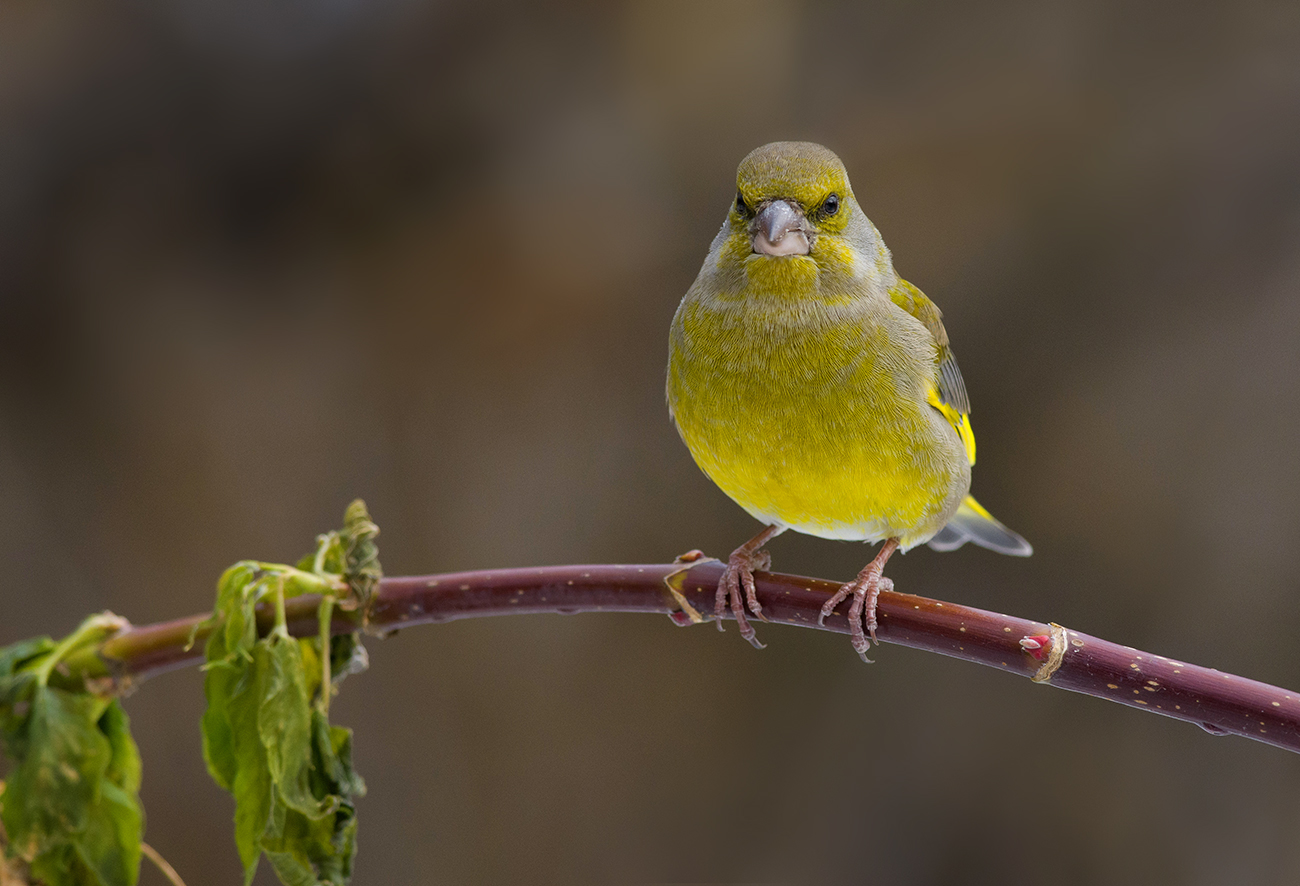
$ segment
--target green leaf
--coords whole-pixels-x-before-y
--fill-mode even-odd
[[[250,883],[255,872],[260,854],[260,839],[266,828],[271,806],[271,780],[258,730],[258,713],[263,692],[264,675],[254,659],[243,664],[242,671],[227,701],[228,724],[232,745],[232,766],[231,791],[236,801],[235,824],[236,845],[245,871],[245,884]]]
[[[96,878],[95,882],[110,886],[135,884],[140,865],[143,824],[142,811],[135,796],[112,782],[107,781],[102,784],[102,791],[93,814],[87,818],[87,826],[74,843],[79,859]]]
[[[119,703],[114,701],[108,707],[100,718],[99,727],[109,742],[111,754],[109,764],[105,774],[111,782],[131,794],[137,793],[141,784],[142,766],[138,748],[130,733],[129,719]]]
[[[65,886],[65,884],[82,884],[94,882],[93,875],[85,866],[70,843],[65,843],[41,855],[30,862],[31,879],[52,886]]]
[[[355,852],[356,819],[353,807],[349,803],[323,819],[313,820],[279,804],[264,844],[268,859],[284,884],[313,886],[319,883],[343,886],[350,879]]]
[[[211,664],[205,677],[204,688],[207,706],[201,721],[202,743],[203,756],[209,772],[218,785],[227,791],[231,791],[237,768],[233,737],[229,723],[229,698],[238,675],[238,668],[226,662],[218,661]]]
[[[204,687],[208,705],[201,722],[204,758],[213,780],[233,795],[236,802],[235,821],[235,840],[247,883],[252,881],[260,855],[260,840],[270,813],[271,783],[258,733],[258,711],[262,694],[262,674],[253,664],[257,643],[255,608],[265,589],[258,564],[243,561],[228,569],[220,578],[214,616],[220,619],[220,627],[210,633],[205,652],[208,663]]]
[[[12,766],[0,803],[0,819],[8,836],[7,854],[28,862],[32,876],[50,886],[133,886],[138,876],[143,817],[137,796],[141,774],[139,753],[130,735],[128,717],[116,702],[83,689],[46,684],[55,667],[67,657],[87,652],[126,623],[106,612],[86,619],[73,633],[57,644],[45,637],[22,641],[0,651],[0,739]],[[75,683],[64,675],[61,684]]]
[[[15,765],[7,781],[3,809],[0,815],[14,851],[29,860],[67,841],[69,835],[84,829],[89,808],[96,801],[101,779],[111,757],[110,746],[95,724],[107,703],[97,698],[36,685],[25,726],[18,738],[23,741],[25,753],[14,757]]]
[[[5,720],[16,729],[5,732],[5,746],[14,767],[6,784],[0,816],[9,837],[8,853],[29,861],[34,876],[51,886],[92,884],[96,886],[134,886],[139,869],[143,816],[136,794],[140,783],[140,759],[129,731],[129,720],[116,702],[88,694],[47,687],[32,678],[26,716],[17,716],[11,711]]]
[[[0,650],[0,680],[13,674],[32,659],[52,652],[57,645],[49,637],[43,636],[20,641]]]
[[[236,755],[229,723],[228,701],[245,673],[248,650],[256,640],[255,629],[250,637],[247,628],[250,622],[249,585],[253,583],[256,573],[255,565],[246,562],[237,564],[226,571],[220,579],[214,616],[222,618],[219,628],[210,632],[205,651],[207,663],[204,688],[207,705],[202,721],[203,752],[206,765],[214,780],[227,791],[231,792],[237,768]]]
[[[309,780],[312,765],[311,744],[311,711],[300,643],[273,635],[258,645],[255,655],[256,666],[264,671],[265,681],[259,713],[259,736],[265,748],[268,770],[277,790],[277,799],[307,816],[316,817],[322,814],[320,804],[311,792]]]
[[[344,727],[329,725],[324,717],[318,714],[313,719],[315,750],[319,756],[321,773],[330,780],[330,792],[345,796],[363,796],[366,792],[364,781],[352,768],[351,755],[352,730]]]
[[[39,637],[17,642],[0,650],[0,737],[3,741],[5,751],[12,760],[22,759],[26,752],[26,731],[24,727],[29,713],[32,692],[39,681],[30,666],[35,661],[53,651],[56,645],[49,637]]]
[[[352,769],[350,758],[351,731],[341,727],[332,727],[318,710],[312,715],[313,794],[321,800],[326,811],[318,817],[308,816],[284,803],[277,803],[263,846],[281,881],[287,884],[345,884],[350,876],[356,847],[356,818],[351,796],[364,794],[364,784]]]

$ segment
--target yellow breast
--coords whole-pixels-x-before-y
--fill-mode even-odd
[[[969,489],[970,472],[964,446],[953,429],[926,401],[935,367],[935,347],[925,328],[885,299],[866,297],[821,301],[742,291],[730,296],[711,293],[697,285],[684,298],[672,326],[667,392],[670,409],[680,433],[700,468],[727,494],[757,519],[826,538],[870,540],[899,537],[905,549],[928,539],[944,525]],[[801,258],[792,258],[782,273],[799,276]]]

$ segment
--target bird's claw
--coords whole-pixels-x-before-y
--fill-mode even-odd
[[[854,580],[841,586],[824,604],[818,618],[818,626],[823,626],[826,618],[831,615],[838,604],[851,595],[853,599],[848,615],[849,628],[852,646],[864,662],[871,663],[865,655],[871,644],[877,643],[876,632],[878,625],[876,614],[878,596],[882,590],[893,591],[894,582],[882,576],[885,563],[898,547],[898,539],[892,538],[887,540],[876,558],[862,570]]]
[[[722,619],[730,603],[730,609],[742,637],[757,649],[766,648],[757,638],[756,633],[746,615],[746,604],[755,617],[767,621],[757,597],[757,591],[753,575],[754,571],[765,571],[770,567],[771,559],[770,553],[764,550],[752,553],[738,550],[731,555],[720,579],[715,597],[715,620],[719,631],[723,631]]]
[[[876,614],[878,596],[881,591],[893,591],[894,582],[873,570],[867,569],[854,580],[843,585],[824,604],[818,619],[819,626],[823,624],[826,617],[832,614],[836,606],[851,595],[853,600],[848,613],[848,619],[852,646],[864,662],[871,663],[865,654],[872,644],[878,644],[876,633],[878,623]]]
[[[818,618],[818,626],[823,628],[825,619],[832,614],[836,606],[846,598],[850,594],[854,583],[850,582],[840,587],[833,596],[828,599],[822,608]]]
[[[870,595],[865,612],[865,623],[871,642],[878,645],[876,630],[878,626],[877,617],[877,602],[879,594],[883,591],[893,592],[894,584],[892,580],[882,576],[878,576]]]

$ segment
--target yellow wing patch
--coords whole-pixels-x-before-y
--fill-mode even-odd
[[[931,385],[927,394],[927,402],[941,413],[957,432],[966,449],[970,464],[974,466],[976,459],[976,446],[973,431],[968,414],[959,411],[941,398],[938,388]]]

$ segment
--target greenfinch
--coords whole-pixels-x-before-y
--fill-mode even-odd
[[[851,645],[864,660],[877,628],[876,598],[894,585],[882,572],[890,555],[924,543],[948,551],[969,541],[1004,554],[1027,556],[1033,551],[1027,541],[998,522],[968,494],[975,454],[968,395],[938,309],[920,290],[897,275],[882,237],[857,203],[842,161],[827,148],[807,142],[777,142],[755,149],[738,165],[736,197],[696,279],[675,313],[671,329],[666,398],[673,421],[697,464],[725,493],[765,526],[731,554],[717,589],[714,609],[719,629],[728,601],[742,636],[761,649],[744,608],[762,618],[752,573],[771,566],[764,544],[787,528],[823,538],[885,542],[875,558],[826,602],[820,622],[850,595]]]

